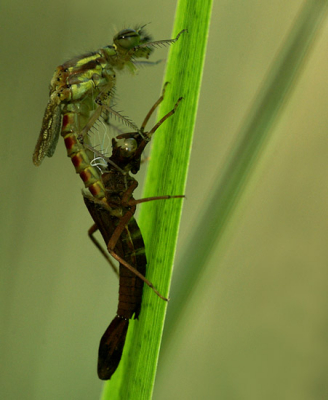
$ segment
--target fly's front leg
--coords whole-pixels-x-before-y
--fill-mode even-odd
[[[168,301],[168,299],[160,294],[155,288],[151,282],[147,279],[135,268],[128,263],[114,251],[116,245],[118,241],[126,226],[130,220],[133,216],[135,212],[136,207],[134,206],[124,214],[110,239],[107,246],[108,251],[119,263],[123,265],[133,273],[144,282],[163,300]]]
[[[122,206],[126,207],[128,206],[133,207],[139,204],[146,202],[157,200],[165,200],[175,198],[183,198],[186,196],[184,195],[176,195],[172,196],[168,195],[164,196],[158,196],[145,198],[136,200],[132,198],[131,200],[130,198],[134,190],[136,189],[138,185],[138,181],[134,181],[129,187],[123,195],[122,198]]]
[[[130,202],[129,204],[130,198],[131,196],[134,191],[138,186],[138,182],[135,180],[134,179],[132,183],[128,188],[125,192],[124,192],[122,197],[121,204],[126,207],[126,206],[130,206]]]
[[[88,231],[88,235],[91,240],[98,249],[102,254],[108,262],[117,276],[119,277],[119,274],[117,268],[112,261],[108,256],[106,252],[98,241],[94,236],[94,234],[98,229],[97,225],[95,223]]]
[[[185,198],[185,195],[176,195],[172,196],[170,195],[166,195],[164,196],[158,196],[145,198],[136,200],[134,199],[129,200],[127,203],[130,206],[135,206],[135,205],[147,202],[158,200],[166,200],[176,198]]]

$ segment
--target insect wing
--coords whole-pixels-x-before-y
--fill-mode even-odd
[[[101,339],[99,347],[98,356],[98,375],[101,380],[106,380],[110,379],[113,374],[116,370],[120,362],[122,355],[124,347],[127,332],[129,324],[129,320],[116,316],[110,324]]]
[[[33,156],[33,162],[37,167],[41,164],[45,156],[52,157],[55,151],[57,145],[60,132],[61,128],[61,106],[50,99],[46,108],[44,116],[41,130],[35,149]]]
[[[105,242],[108,243],[115,229],[114,219],[111,216],[109,211],[103,206],[99,203],[95,202],[95,200],[88,195],[84,194],[84,201],[87,208],[91,216],[98,228]],[[120,254],[123,255],[121,248],[120,250]]]

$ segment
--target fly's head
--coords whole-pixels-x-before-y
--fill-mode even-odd
[[[112,156],[107,160],[109,169],[115,168],[124,173],[131,173],[135,174],[139,171],[141,162],[141,156],[147,144],[151,139],[153,135],[157,130],[168,118],[174,114],[179,104],[183,98],[179,98],[172,110],[165,115],[155,124],[151,130],[145,132],[145,127],[149,119],[164,98],[165,89],[168,83],[166,83],[163,88],[162,95],[153,106],[147,115],[139,130],[136,126],[136,131],[128,133],[119,134],[115,139],[112,139]],[[127,123],[132,124],[128,119],[123,118]]]
[[[141,156],[144,149],[149,141],[146,133],[140,132],[133,132],[131,133],[126,133],[118,136],[114,139],[112,139],[112,155],[109,159],[112,163],[118,166],[121,170],[135,174],[139,171],[140,167],[141,160]]]

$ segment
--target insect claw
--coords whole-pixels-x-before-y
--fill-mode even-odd
[[[169,301],[169,298],[167,298],[161,295],[160,292],[155,289],[153,285],[149,286],[151,285],[147,285],[155,292],[155,294],[163,300],[167,302]]]

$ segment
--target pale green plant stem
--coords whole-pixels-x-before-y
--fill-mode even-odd
[[[179,105],[176,114],[167,120],[154,136],[146,183],[143,197],[184,194],[190,154],[205,56],[212,4],[212,0],[196,1],[180,0],[177,7],[176,18],[172,37],[176,36],[182,29],[188,29],[170,49],[167,71],[164,82],[169,81],[164,101],[160,110],[158,119],[172,109],[179,97],[185,98]],[[151,289],[145,286],[142,303],[142,310],[139,321],[131,321],[123,355],[120,365],[110,381],[105,384],[102,399],[150,399],[152,395],[166,311],[167,303],[156,296]],[[139,221],[140,227],[145,241],[147,258],[147,277],[163,295],[168,295],[172,273],[174,257],[183,199],[171,199],[146,203],[142,205]]]

